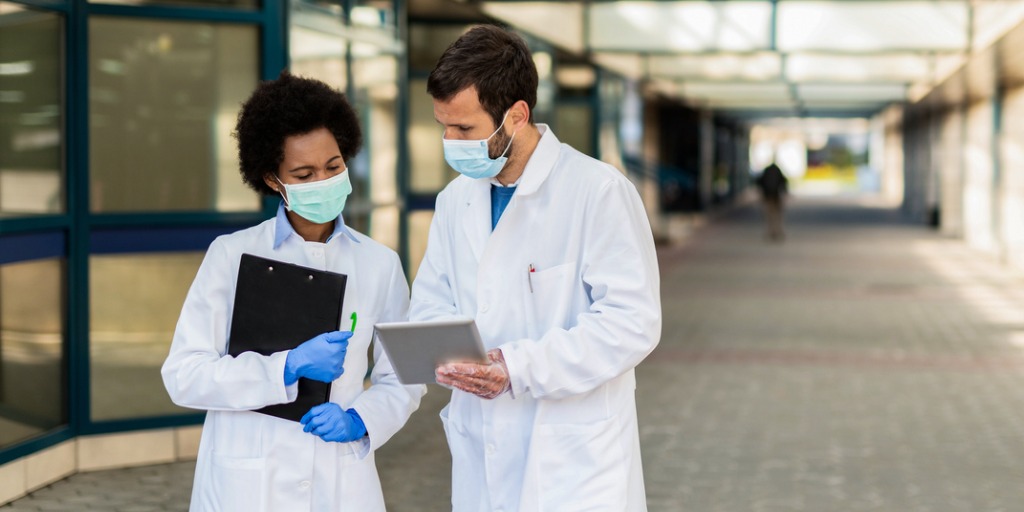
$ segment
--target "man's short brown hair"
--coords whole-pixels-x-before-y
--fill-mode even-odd
[[[426,90],[435,100],[448,101],[463,90],[475,85],[480,104],[494,121],[495,126],[501,124],[505,112],[519,100],[525,101],[530,108],[530,122],[533,122],[533,110],[536,104],[538,81],[538,74],[531,54],[524,40],[516,34],[495,25],[480,25],[469,30],[448,47],[429,76]]]

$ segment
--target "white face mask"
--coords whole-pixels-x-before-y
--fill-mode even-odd
[[[511,146],[515,132],[500,157],[493,159],[489,157],[489,140],[494,137],[502,127],[508,114],[507,110],[501,124],[488,138],[479,140],[456,140],[442,138],[445,159],[450,166],[458,172],[471,178],[477,179],[484,178],[488,179],[497,176],[503,168],[507,160],[506,154]]]
[[[310,183],[292,184],[285,184],[275,177],[278,182],[284,187],[285,191],[282,195],[287,209],[316,224],[324,224],[334,220],[340,215],[352,190],[347,167],[344,171],[330,178]]]

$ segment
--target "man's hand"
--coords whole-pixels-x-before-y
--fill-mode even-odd
[[[486,353],[490,362],[486,364],[474,363],[449,363],[441,365],[435,370],[435,376],[438,384],[452,387],[478,396],[487,399],[493,399],[510,389],[510,384],[508,372],[502,353],[499,349],[494,349]]]

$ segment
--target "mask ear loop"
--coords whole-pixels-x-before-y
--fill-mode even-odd
[[[510,148],[513,141],[517,133],[517,130],[515,130],[508,143],[502,153],[498,158],[504,157],[507,153]],[[488,137],[488,141],[503,127],[504,123],[507,119],[508,114],[510,113],[510,109],[508,109],[503,117],[502,122],[496,130]]]
[[[285,203],[285,207],[291,209],[288,201],[283,191],[287,187],[278,178],[275,174],[274,179],[282,186],[277,191],[282,198]]]
[[[486,140],[490,141],[489,140],[494,137],[503,126],[505,121],[507,120],[507,117],[511,110],[507,110],[503,117],[502,121],[496,129],[490,136],[488,136]]]
[[[500,158],[505,156],[511,146],[512,143],[517,132],[518,131],[514,132],[510,139],[505,149],[501,155],[498,157]]]

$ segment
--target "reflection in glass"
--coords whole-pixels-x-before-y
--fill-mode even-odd
[[[186,410],[173,405],[166,393],[160,375],[160,368],[168,352],[182,304],[203,257],[203,252],[192,253],[93,255],[90,259],[90,336],[91,416],[94,421],[115,419],[134,418],[180,413]]]
[[[47,259],[0,265],[0,448],[42,433],[66,422],[63,367],[64,297],[64,259]]]
[[[65,212],[63,161],[62,54],[61,48],[63,19],[57,14],[26,9],[11,3],[0,1],[0,217],[33,214],[52,214]]]
[[[259,208],[258,196],[243,185],[239,177],[235,142],[231,137],[240,103],[248,97],[258,80],[259,34],[254,26],[192,22],[176,22],[94,16],[90,18],[89,66],[90,152],[90,205],[93,212],[190,210],[253,211]]]
[[[448,165],[444,159],[442,142],[443,130],[434,118],[432,98],[426,92],[426,79],[410,79],[409,84],[409,111],[410,123],[408,135],[410,168],[409,175],[409,190],[413,193],[433,193],[439,191],[457,175]]]

